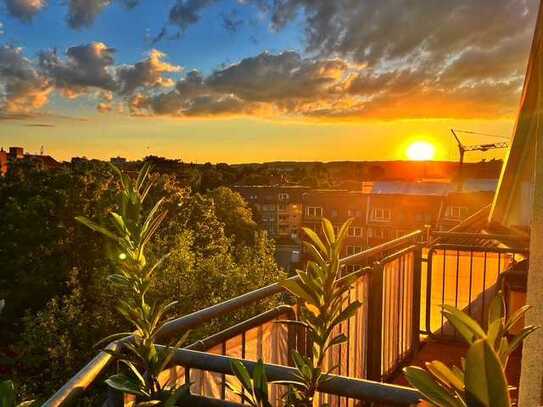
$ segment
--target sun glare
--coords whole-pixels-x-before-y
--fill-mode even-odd
[[[408,147],[407,152],[407,156],[409,160],[417,161],[421,161],[432,160],[435,155],[435,149],[433,145],[427,142],[414,142]]]

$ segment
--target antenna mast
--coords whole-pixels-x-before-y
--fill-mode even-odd
[[[464,145],[461,141],[457,135],[457,133],[462,133],[475,134],[495,137],[499,137],[501,136],[488,135],[486,134],[469,131],[451,129],[451,133],[452,133],[457,143],[459,152],[458,184],[457,191],[462,193],[464,180],[463,177],[463,172],[464,158],[465,152],[470,151],[479,151],[484,152],[495,149],[499,149],[508,148],[508,144],[505,142],[489,143],[485,144],[469,145]]]

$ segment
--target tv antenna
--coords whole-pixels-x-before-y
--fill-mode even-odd
[[[499,136],[476,132],[463,130],[451,129],[451,132],[456,140],[459,152],[458,189],[460,193],[463,189],[463,171],[464,157],[466,152],[477,151],[485,152],[490,150],[508,148],[508,144],[506,142],[488,143],[484,144],[468,145],[463,144],[459,138],[457,134],[458,133],[474,134],[479,135],[495,137],[504,138],[503,136]]]

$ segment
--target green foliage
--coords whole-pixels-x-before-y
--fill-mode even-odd
[[[0,407],[23,407],[32,406],[34,403],[34,401],[26,401],[17,403],[17,394],[14,383],[10,380],[0,381]]]
[[[14,383],[10,380],[0,381],[0,407],[21,407],[30,406],[35,402],[29,401],[17,403],[17,394]],[[5,300],[0,298],[0,315],[5,305]]]
[[[469,345],[466,358],[462,360],[462,368],[455,366],[450,368],[438,361],[426,362],[426,370],[419,367],[410,366],[404,369],[404,373],[410,384],[419,390],[426,400],[440,407],[481,407],[507,407],[511,406],[507,381],[504,372],[510,355],[522,342],[527,336],[538,328],[531,326],[524,327],[518,335],[514,335],[510,332],[513,327],[523,316],[530,306],[522,307],[510,317],[506,318],[506,310],[503,295],[500,290],[490,305],[488,315],[488,328],[486,333],[481,326],[467,314],[453,307],[447,305],[443,306],[442,313],[461,335]]]
[[[303,305],[299,323],[306,328],[308,339],[312,345],[311,357],[306,357],[293,350],[293,359],[297,369],[296,380],[289,383],[294,393],[289,396],[294,405],[308,406],[314,403],[313,397],[318,387],[322,382],[327,374],[335,370],[337,366],[330,367],[326,372],[322,372],[326,351],[347,341],[347,337],[343,334],[333,335],[334,329],[341,323],[354,315],[361,304],[356,301],[347,306],[347,296],[349,288],[358,276],[357,273],[342,277],[342,267],[340,261],[340,255],[344,239],[352,220],[348,220],[340,229],[336,237],[331,221],[324,219],[322,223],[322,229],[325,240],[321,239],[314,230],[303,228],[310,241],[304,241],[305,248],[312,256],[313,260],[307,262],[305,271],[297,270],[298,280],[282,280],[281,284],[301,301]]]
[[[95,355],[94,343],[111,333],[132,330],[131,325],[119,313],[111,311],[118,298],[123,297],[122,289],[109,283],[107,276],[118,273],[119,251],[115,242],[81,226],[74,218],[79,214],[118,233],[108,212],[121,212],[117,204],[122,185],[109,165],[96,161],[68,165],[57,170],[41,171],[31,167],[20,169],[0,178],[0,219],[3,226],[0,230],[0,254],[7,259],[0,268],[0,298],[6,298],[8,305],[1,316],[2,330],[2,349],[14,362],[2,365],[8,368],[19,393],[26,398],[44,399],[53,393]],[[177,300],[177,304],[167,311],[165,318],[182,315],[225,300],[276,281],[284,275],[274,260],[274,244],[262,232],[252,236],[250,241],[232,229],[233,235],[226,235],[226,220],[221,204],[237,200],[213,200],[210,194],[191,194],[179,176],[148,174],[153,183],[143,204],[143,213],[148,213],[156,202],[165,196],[161,208],[168,213],[155,236],[146,246],[146,259],[151,266],[166,253],[172,253],[155,272],[147,297],[159,303],[167,304]],[[213,321],[190,335],[193,341],[210,332],[215,332],[267,309],[278,302],[274,298]],[[246,210],[231,209],[231,224],[246,225]],[[104,387],[100,384],[97,393]]]
[[[231,361],[231,369],[241,385],[240,386],[227,380],[226,385],[231,391],[242,399],[243,403],[253,407],[271,407],[271,403],[269,401],[268,386],[268,382],[263,361],[259,359],[253,370],[253,374],[252,377],[241,361],[235,360]]]
[[[208,196],[213,200],[217,217],[224,225],[224,231],[227,237],[236,237],[239,243],[251,243],[257,230],[257,225],[253,218],[252,212],[240,194],[226,187],[222,186],[208,192]]]
[[[91,233],[79,230],[74,218],[78,213],[97,219],[102,218],[111,207],[118,184],[105,164],[97,163],[92,166],[79,168],[61,168],[57,170],[44,171],[21,164],[13,164],[17,171],[10,171],[6,177],[0,177],[0,257],[5,259],[0,268],[0,297],[5,298],[9,306],[5,311],[3,319],[7,325],[0,340],[13,343],[20,330],[20,322],[26,311],[35,312],[43,307],[54,296],[65,293],[69,273],[74,267],[81,271],[80,278],[85,279],[95,270],[109,266],[103,256],[103,246],[99,240],[91,237]]]
[[[131,323],[135,331],[119,333],[105,338],[100,342],[108,342],[132,335],[127,339],[121,341],[124,352],[105,350],[113,355],[128,368],[126,373],[119,373],[108,378],[105,382],[112,388],[135,395],[143,402],[162,400],[163,389],[158,379],[159,373],[166,368],[176,349],[187,336],[183,336],[172,348],[157,349],[155,342],[165,314],[175,303],[150,302],[145,298],[152,281],[154,271],[161,265],[166,255],[150,266],[146,256],[146,247],[166,217],[167,212],[161,208],[164,198],[157,201],[148,212],[144,215],[144,201],[153,185],[150,175],[150,165],[144,165],[134,181],[114,167],[119,177],[122,188],[119,205],[119,212],[111,211],[110,218],[113,228],[106,228],[84,217],[77,217],[78,221],[115,242],[117,251],[116,272],[109,276],[110,283],[124,294],[117,302],[116,308],[126,321]]]

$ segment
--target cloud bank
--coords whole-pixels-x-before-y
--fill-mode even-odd
[[[168,60],[167,55],[154,49],[141,60],[128,65],[115,63],[115,50],[101,42],[77,45],[63,52],[41,51],[36,61],[24,56],[21,49],[8,46],[0,47],[0,105],[3,112],[17,112],[43,108],[54,91],[68,98],[85,96],[95,98],[99,112],[118,111],[112,107],[122,102],[129,114],[140,116],[206,117],[236,115],[253,115],[269,117],[293,116],[327,120],[347,120],[419,118],[492,118],[508,116],[516,111],[537,10],[537,0],[459,0],[454,2],[395,0],[242,0],[239,4],[256,5],[268,19],[273,30],[280,30],[303,16],[306,48],[304,52],[260,53],[204,75],[197,71],[184,72],[182,67]],[[169,14],[169,24],[183,31],[198,23],[205,9],[215,4],[218,0],[175,0]],[[108,0],[69,0],[68,22],[74,29],[90,25],[98,14],[112,3]],[[5,0],[11,14],[27,21],[46,5],[43,0]],[[222,15],[223,22],[233,30],[242,22],[237,15]],[[138,0],[125,0],[124,5],[133,6]]]

